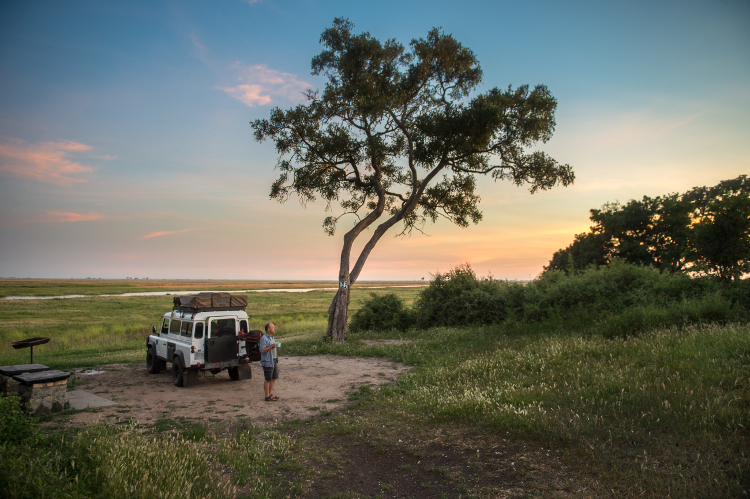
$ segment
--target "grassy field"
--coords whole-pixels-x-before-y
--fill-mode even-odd
[[[144,357],[145,336],[150,334],[151,326],[159,323],[163,314],[172,310],[172,296],[150,296],[146,297],[94,297],[42,300],[0,300],[0,365],[29,363],[29,349],[13,350],[11,342],[33,337],[51,337],[51,342],[34,348],[34,361],[56,368],[89,367],[107,363],[128,362],[141,362]],[[327,320],[327,309],[334,295],[334,291],[313,291],[309,292],[276,292],[248,293],[248,306],[246,310],[250,318],[250,329],[262,329],[266,322],[275,322],[279,339],[305,332],[321,337],[325,331]],[[421,288],[409,287],[395,287],[382,290],[397,293],[408,303],[412,303]],[[352,292],[351,311],[355,311],[372,290],[356,289]],[[109,294],[111,290],[104,288],[104,293]]]
[[[36,279],[0,278],[0,298],[11,296],[31,296],[36,297],[45,296],[119,294],[141,292],[200,291],[230,291],[256,289],[325,288],[336,288],[336,281],[269,281],[247,280],[175,280],[115,279]],[[354,288],[370,287],[414,285],[423,284],[415,281],[363,281],[355,283]]]
[[[348,491],[353,479],[349,471],[363,455],[365,469],[396,454],[405,460],[372,497],[409,484],[398,481],[401,475],[413,476],[422,497],[485,497],[538,495],[552,497],[747,497],[750,483],[750,326],[734,324],[664,328],[626,339],[609,339],[560,327],[515,324],[470,328],[451,328],[351,334],[347,345],[320,344],[331,292],[249,294],[248,310],[255,328],[270,320],[277,324],[286,356],[327,354],[388,358],[414,367],[394,385],[376,389],[365,386],[350,395],[351,409],[260,430],[240,421],[230,428],[198,428],[186,422],[168,420],[146,427],[98,427],[82,432],[50,434],[37,442],[38,454],[23,447],[0,448],[3,469],[14,477],[33,467],[40,474],[53,462],[81,461],[80,481],[68,466],[49,473],[49,482],[72,492],[48,497],[90,497],[92,491],[109,491],[103,496],[153,497],[156,490],[170,490],[172,477],[161,461],[190,451],[201,458],[184,462],[198,487],[221,469],[213,497],[292,497],[322,481],[331,492],[323,497],[361,497]],[[169,308],[169,296],[57,300],[0,302],[1,364],[18,363],[18,353],[5,348],[10,340],[45,334],[54,338],[46,350],[41,346],[34,359],[57,367],[92,365],[109,362],[143,362],[142,337],[160,314]],[[151,478],[143,490],[128,490],[129,477],[148,470]],[[419,292],[418,288],[393,288],[409,305]],[[409,342],[397,345],[367,345],[362,339],[401,339]],[[33,497],[34,484],[20,486],[18,497]],[[352,310],[356,310],[368,293],[353,293]],[[173,497],[207,497],[199,488]],[[135,463],[128,468],[113,464],[123,461]],[[172,440],[158,437],[166,430]]]

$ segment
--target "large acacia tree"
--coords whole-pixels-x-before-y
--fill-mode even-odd
[[[530,192],[573,183],[574,173],[569,165],[561,165],[541,151],[528,151],[535,143],[548,141],[554,131],[556,100],[545,86],[494,89],[471,97],[483,74],[474,53],[438,29],[432,29],[425,38],[412,40],[409,50],[394,40],[382,42],[367,34],[352,34],[353,24],[338,17],[320,38],[325,49],[312,59],[312,74],[328,77],[323,92],[307,91],[307,103],[285,110],[274,108],[269,118],[252,122],[256,140],[272,139],[280,156],[277,166],[281,173],[272,186],[270,197],[283,202],[295,193],[303,204],[322,197],[330,214],[323,222],[324,231],[332,236],[342,215],[353,215],[356,223],[344,234],[339,273],[339,289],[329,309],[328,331],[336,343],[345,339],[351,285],[355,283],[375,245],[388,230],[400,223],[400,235],[422,230],[425,223],[444,218],[462,227],[482,220],[474,176],[489,175],[495,179],[512,181],[517,185],[530,184]],[[351,250],[356,238],[376,223],[374,228],[352,267]]]

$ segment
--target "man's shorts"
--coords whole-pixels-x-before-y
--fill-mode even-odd
[[[264,376],[265,380],[268,381],[278,379],[278,360],[274,358],[274,367],[267,367],[263,366]]]

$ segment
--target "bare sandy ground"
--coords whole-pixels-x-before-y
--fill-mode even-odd
[[[97,412],[83,412],[75,415],[71,424],[88,424],[100,419],[133,418],[141,423],[150,423],[162,418],[188,418],[198,421],[230,421],[247,417],[253,425],[267,425],[293,419],[306,419],[321,411],[341,409],[347,404],[347,393],[356,390],[363,384],[377,385],[393,381],[408,368],[403,365],[383,360],[332,356],[311,356],[307,357],[281,357],[279,361],[279,378],[273,391],[280,399],[275,402],[265,402],[263,391],[263,372],[258,362],[251,363],[253,379],[231,382],[226,370],[215,376],[208,373],[205,377],[201,376],[197,385],[185,388],[174,387],[171,380],[171,371],[153,375],[147,373],[145,365],[116,364],[104,366],[105,373],[94,375],[76,375],[76,389],[86,391],[117,402],[117,406],[103,408]]]

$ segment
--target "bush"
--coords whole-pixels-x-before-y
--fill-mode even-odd
[[[366,300],[361,308],[354,313],[349,325],[349,331],[356,332],[370,330],[378,330],[382,331],[395,330],[404,331],[413,325],[413,319],[411,311],[405,307],[400,297],[393,293],[380,295],[376,293],[370,293],[370,298]]]
[[[0,396],[0,444],[10,443],[17,444],[32,437],[36,434],[36,429],[35,420],[26,415],[20,405],[20,398],[11,396]]]
[[[415,303],[415,314],[418,327],[425,328],[444,326],[458,326],[470,324],[488,324],[502,322],[507,318],[509,311],[523,294],[522,285],[496,281],[491,278],[478,279],[469,264],[458,266],[445,274],[436,274],[428,287],[421,292]]]
[[[606,336],[625,336],[652,329],[700,323],[724,323],[746,319],[750,300],[750,281],[724,283],[712,277],[691,278],[688,274],[660,272],[657,268],[639,266],[615,260],[609,266],[598,269],[592,267],[582,272],[566,274],[562,271],[548,271],[526,285],[486,279],[478,279],[468,264],[459,266],[444,274],[437,274],[416,300],[414,310],[417,325],[421,328],[475,324],[496,324],[511,320],[527,323],[565,324],[567,328],[595,330]]]

